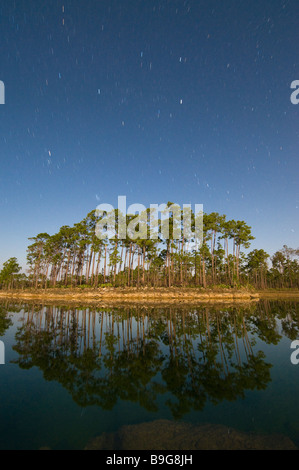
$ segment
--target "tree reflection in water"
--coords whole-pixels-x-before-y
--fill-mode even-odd
[[[0,308],[0,338],[4,335],[6,331],[13,323],[11,318],[10,317],[8,309],[4,306],[1,305]]]
[[[227,400],[232,401],[244,396],[246,390],[265,389],[271,380],[270,374],[271,364],[266,361],[265,354],[255,347],[257,338],[269,344],[277,344],[281,338],[276,324],[281,321],[283,332],[291,338],[298,332],[299,318],[297,304],[280,310],[277,303],[275,312],[268,301],[249,307],[181,307],[155,308],[133,307],[107,309],[87,308],[25,306],[21,326],[17,329],[15,349],[19,355],[17,362],[21,368],[29,369],[35,366],[42,371],[45,379],[58,381],[67,389],[76,403],[82,407],[96,405],[111,411],[119,399],[138,403],[146,409],[153,412],[158,411],[157,397],[167,393],[165,400],[174,418],[180,418],[192,410],[203,410],[208,400],[214,404]]]

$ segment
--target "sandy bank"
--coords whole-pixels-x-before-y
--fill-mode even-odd
[[[299,298],[299,290],[291,290],[293,289],[285,290],[274,290],[268,289],[270,290],[260,291],[258,293],[260,299],[279,300],[279,299],[284,300],[298,300]]]
[[[259,294],[246,291],[237,291],[229,290],[221,292],[207,290],[193,289],[139,289],[129,288],[125,289],[119,288],[104,288],[92,290],[80,290],[52,289],[40,291],[0,291],[0,299],[29,300],[56,301],[70,301],[99,303],[103,302],[116,303],[175,303],[222,302],[245,302],[258,301],[260,297]]]

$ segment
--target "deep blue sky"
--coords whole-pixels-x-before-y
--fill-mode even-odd
[[[0,54],[0,78],[6,85],[6,104],[0,106],[0,212],[2,221],[0,235],[0,263],[14,255],[24,264],[28,238],[42,232],[54,233],[63,225],[72,225],[101,203],[111,203],[116,207],[118,195],[126,195],[129,203],[203,203],[205,212],[215,211],[249,223],[256,238],[250,248],[263,248],[271,254],[285,245],[298,247],[298,173],[299,107],[290,103],[291,82],[299,79],[299,0],[200,0],[196,1],[114,0],[2,0],[0,8],[1,49]]]

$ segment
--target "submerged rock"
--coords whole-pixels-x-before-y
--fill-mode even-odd
[[[123,426],[115,433],[105,433],[94,439],[86,446],[86,450],[200,450],[298,450],[293,442],[287,437],[283,435],[257,435],[241,432],[231,428],[221,425],[208,424],[197,426],[187,423],[182,423],[165,420],[156,420],[156,421],[134,425]]]

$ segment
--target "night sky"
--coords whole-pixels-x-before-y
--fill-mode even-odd
[[[41,232],[56,233],[62,225],[73,225],[101,203],[117,204],[118,195],[126,195],[128,204],[137,203],[147,205],[154,203],[203,204],[205,213],[216,212],[227,215],[228,219],[244,220],[251,226],[255,239],[250,248],[262,248],[271,254],[285,244],[294,248],[298,247],[298,174],[299,106],[291,103],[291,83],[299,78],[299,0],[201,0],[196,1],[76,0],[1,0],[0,13],[1,46],[0,53],[0,78],[5,84],[5,105],[0,106],[0,182],[1,246],[0,263],[15,255],[24,264],[29,238]]]

